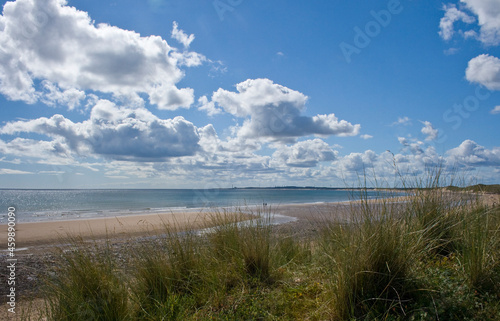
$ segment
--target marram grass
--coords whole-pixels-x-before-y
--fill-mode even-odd
[[[500,208],[487,206],[467,193],[462,199],[432,186],[425,189],[416,189],[406,203],[381,202],[376,207],[361,199],[362,206],[352,206],[351,222],[342,224],[329,221],[313,225],[316,231],[304,236],[290,232],[279,232],[268,223],[269,216],[263,211],[256,213],[256,217],[245,224],[238,223],[241,217],[222,211],[215,211],[206,233],[180,232],[173,226],[164,227],[166,236],[141,243],[129,251],[129,263],[124,265],[109,248],[75,241],[74,250],[61,254],[61,265],[44,290],[45,308],[30,312],[48,320],[500,320],[499,266],[500,254]]]

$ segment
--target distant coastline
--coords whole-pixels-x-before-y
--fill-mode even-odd
[[[158,190],[321,190],[344,191],[369,190],[372,191],[408,191],[418,189],[427,189],[429,188],[401,187],[333,187],[311,186],[303,186],[285,185],[283,186],[251,186],[237,187],[239,186],[216,188],[208,188],[204,189],[200,188],[131,188],[8,188],[0,187],[0,190],[39,190],[56,191],[60,190],[65,191],[72,191],[87,190],[91,191],[96,190],[146,190],[144,191],[151,190],[151,191]],[[465,187],[451,186],[446,186],[440,187],[453,192],[463,192],[461,191],[473,192],[492,193],[496,194],[500,193],[500,184],[478,184]]]
[[[258,189],[267,190],[333,190],[341,191],[360,190],[409,190],[414,188],[397,188],[399,187],[391,188],[363,187],[332,187],[310,186],[283,186],[265,187],[249,186],[241,187],[233,186],[235,187],[205,188],[208,190],[229,190],[233,189],[246,190],[254,190]],[[0,187],[0,190],[51,190],[55,191],[62,190],[69,190],[67,191],[76,190],[131,190],[176,190],[205,190],[202,188],[4,188]]]

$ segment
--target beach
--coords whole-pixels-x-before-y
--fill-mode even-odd
[[[360,201],[348,201],[346,202],[327,202],[296,204],[276,204],[227,208],[210,208],[191,210],[139,215],[124,215],[112,217],[66,220],[55,220],[51,222],[28,222],[16,224],[16,253],[33,252],[58,244],[66,244],[68,239],[72,237],[78,237],[84,239],[99,240],[110,239],[116,242],[130,242],[132,238],[163,234],[167,228],[174,228],[181,231],[206,228],[214,224],[214,217],[221,214],[230,215],[237,215],[239,220],[245,220],[258,217],[263,214],[276,218],[274,224],[292,223],[300,230],[319,221],[332,220],[343,222],[350,222],[353,211],[359,205]],[[378,204],[404,202],[406,197],[394,197],[385,199],[366,201],[374,206]],[[7,224],[0,224],[0,238],[7,239]]]
[[[165,234],[167,230],[175,227],[175,231],[198,230],[213,226],[217,222],[216,215],[233,215],[238,211],[238,220],[248,220],[262,214],[281,217],[282,224],[275,224],[276,231],[282,230],[300,237],[317,231],[315,225],[326,220],[348,221],[353,206],[358,202],[337,202],[335,203],[286,204],[251,206],[235,209],[226,208],[192,211],[134,215],[100,218],[68,220],[59,220],[51,222],[29,222],[16,224],[16,246],[15,257],[17,261],[17,294],[22,300],[18,301],[19,307],[26,307],[26,304],[42,304],[37,295],[45,277],[54,273],[61,259],[61,254],[72,250],[78,241],[95,247],[96,252],[110,249],[124,266],[128,265],[131,253],[152,240]],[[0,320],[9,320],[5,302],[7,287],[0,287],[1,303]],[[0,227],[0,238],[7,239],[7,225],[3,223]],[[0,275],[0,282],[5,285],[7,272]],[[6,258],[8,253],[3,249],[2,256]],[[378,203],[374,200],[369,203]]]
[[[31,248],[64,243],[68,237],[80,237],[84,239],[120,239],[129,240],[134,237],[161,234],[165,229],[174,227],[179,230],[198,229],[210,226],[210,222],[214,216],[222,214],[220,209],[203,209],[196,211],[181,211],[165,213],[134,215],[127,215],[111,217],[68,220],[57,220],[50,222],[29,222],[16,224],[16,247],[18,252]],[[327,219],[348,220],[351,207],[359,202],[351,202],[292,204],[283,204],[260,206],[250,206],[239,208],[226,208],[222,209],[226,214],[233,213],[239,215],[241,220],[254,218],[261,214],[267,214],[281,216],[283,222],[299,221],[299,223],[310,222]],[[0,224],[0,238],[7,239],[7,224]],[[378,204],[381,200],[369,200],[371,204]],[[394,198],[393,201],[401,201],[401,198]]]
[[[43,279],[57,268],[61,259],[61,254],[73,250],[76,241],[95,247],[96,254],[100,251],[111,250],[123,266],[127,266],[131,255],[135,250],[170,231],[179,232],[189,230],[201,231],[217,224],[217,216],[230,214],[232,222],[236,218],[240,221],[268,215],[278,217],[272,224],[276,232],[282,232],[297,239],[317,234],[323,224],[329,221],[344,223],[351,223],[362,215],[364,206],[368,205],[371,208],[390,205],[396,207],[408,201],[408,197],[394,197],[385,199],[328,203],[288,204],[281,204],[254,206],[239,208],[206,209],[195,211],[175,212],[85,219],[47,222],[29,222],[16,224],[16,249],[14,253],[17,260],[17,293],[20,298],[26,298],[29,303],[31,298],[36,298]],[[484,195],[485,203],[498,204],[498,195]],[[7,239],[7,225],[0,225],[0,238]],[[5,302],[7,287],[1,287],[2,304]],[[6,283],[7,274],[2,271],[0,282]],[[1,257],[8,258],[8,252],[3,249]],[[0,309],[0,321],[6,313]],[[463,197],[463,194],[449,194]]]
[[[128,238],[136,236],[160,233],[168,227],[175,227],[182,230],[187,229],[203,227],[206,223],[209,213],[207,212],[180,212],[176,213],[166,213],[139,215],[122,216],[103,218],[98,218],[75,220],[62,220],[50,222],[33,222],[21,223],[16,225],[16,244],[17,248],[33,247],[64,242],[65,238],[78,236],[84,238],[101,239],[108,238],[112,239],[117,238]],[[6,240],[7,234],[7,229],[5,225],[2,225],[2,230],[0,237]]]

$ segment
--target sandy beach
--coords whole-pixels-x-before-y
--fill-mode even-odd
[[[157,214],[150,214],[76,220],[44,222],[20,223],[16,225],[16,249],[15,256],[18,260],[17,272],[18,282],[18,295],[29,299],[20,303],[20,307],[25,307],[29,304],[42,304],[40,299],[29,301],[31,297],[37,297],[40,281],[57,266],[62,252],[70,251],[73,246],[68,238],[77,236],[90,244],[104,244],[100,241],[106,240],[114,253],[126,264],[127,254],[136,247],[150,240],[148,236],[160,235],[165,233],[165,228],[175,226],[176,230],[201,229],[213,225],[211,218],[220,213],[230,214],[236,212],[229,209],[205,209],[197,212],[177,212]],[[279,204],[264,206],[250,206],[239,209],[238,218],[242,220],[249,219],[258,214],[267,214],[271,213],[277,216],[282,216],[288,224],[277,225],[277,228],[301,237],[311,233],[317,233],[317,224],[323,223],[327,220],[349,221],[353,208],[358,207],[355,202],[343,202],[339,203]],[[7,239],[7,225],[0,225],[0,238]],[[3,304],[0,314],[0,320],[4,320],[7,315],[6,309],[7,305]],[[5,287],[0,287],[0,293],[4,298],[7,293]],[[386,201],[399,202],[400,198]],[[3,249],[2,253],[4,257],[8,253]],[[5,279],[3,274],[0,281],[4,283]],[[381,201],[369,201],[374,204]]]
[[[173,213],[168,213],[122,216],[103,218],[96,218],[80,220],[73,220],[46,222],[34,222],[20,223],[16,224],[16,248],[21,251],[22,248],[61,243],[65,238],[78,236],[83,238],[98,239],[130,238],[136,236],[156,234],[160,233],[168,227],[174,227],[180,230],[193,229],[205,227],[211,213],[207,212],[177,212]],[[7,239],[7,225],[0,225],[1,232],[0,238]]]
[[[16,247],[18,251],[22,251],[26,248],[34,248],[48,245],[65,243],[65,238],[78,236],[87,239],[121,239],[126,240],[134,237],[160,234],[167,227],[175,227],[180,230],[206,228],[218,210],[205,209],[196,212],[192,211],[122,216],[72,220],[60,220],[49,222],[29,222],[16,224]],[[327,219],[346,221],[350,219],[348,209],[358,202],[341,202],[337,203],[283,204],[264,206],[250,206],[232,211],[239,212],[240,219],[252,218],[259,213],[268,213],[286,216],[303,223]],[[0,238],[7,239],[7,225],[3,223],[0,227]],[[399,202],[402,198],[395,198],[387,201]],[[381,200],[374,200],[369,202],[375,204]],[[245,216],[241,213],[255,214]],[[229,213],[232,209],[224,209]]]
[[[345,201],[347,202],[292,204],[274,204],[266,206],[250,206],[234,209],[205,209],[194,211],[161,213],[72,220],[60,220],[49,222],[29,222],[16,224],[16,248],[18,252],[24,252],[26,247],[31,251],[39,247],[67,243],[63,240],[77,236],[88,240],[111,239],[127,241],[135,237],[160,234],[168,227],[174,227],[179,230],[196,229],[208,227],[211,219],[218,213],[238,213],[240,220],[249,219],[260,213],[268,213],[294,219],[283,220],[286,222],[293,221],[302,229],[303,225],[328,220],[332,220],[344,222],[349,222],[359,206],[360,201]],[[401,203],[407,201],[407,196],[367,201],[372,206]],[[483,195],[483,201],[490,205],[499,204],[499,195]],[[7,224],[0,224],[0,239],[7,239]]]
[[[149,236],[161,235],[165,233],[167,227],[174,227],[178,230],[200,229],[215,225],[214,215],[238,213],[240,220],[250,219],[257,214],[271,214],[282,217],[287,224],[277,225],[277,231],[282,229],[285,233],[291,233],[299,238],[318,233],[321,225],[328,221],[345,222],[352,222],[362,211],[361,201],[348,201],[348,202],[297,204],[277,204],[265,206],[250,206],[236,210],[232,209],[208,209],[193,211],[123,216],[62,221],[21,223],[16,224],[16,247],[15,256],[18,260],[18,266],[19,294],[23,297],[35,296],[40,285],[40,280],[52,268],[57,265],[61,251],[71,250],[72,245],[68,237],[79,237],[90,244],[94,242],[109,241],[112,251],[125,260],[129,252],[136,246],[149,241]],[[368,200],[369,207],[385,206],[389,204],[400,207],[409,197],[396,197],[379,200]],[[498,204],[499,195],[484,195],[484,202],[490,205]],[[7,225],[3,224],[0,228],[0,238],[7,239]],[[0,253],[2,257],[6,258],[7,253],[4,247]],[[5,314],[4,309],[0,309],[0,321]],[[5,295],[6,288],[2,287],[0,291],[0,295]],[[5,282],[3,272],[0,281]]]

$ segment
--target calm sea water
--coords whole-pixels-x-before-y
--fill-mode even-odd
[[[66,220],[141,214],[182,211],[188,209],[196,210],[213,207],[249,206],[267,204],[272,205],[302,203],[340,202],[355,199],[359,192],[355,192],[343,190],[287,189],[208,189],[204,190],[178,189],[151,190],[147,189],[129,190],[0,190],[0,224],[6,223],[8,208],[12,206],[16,208],[17,222],[25,222]],[[395,195],[377,191],[367,191],[368,198],[381,198]]]

